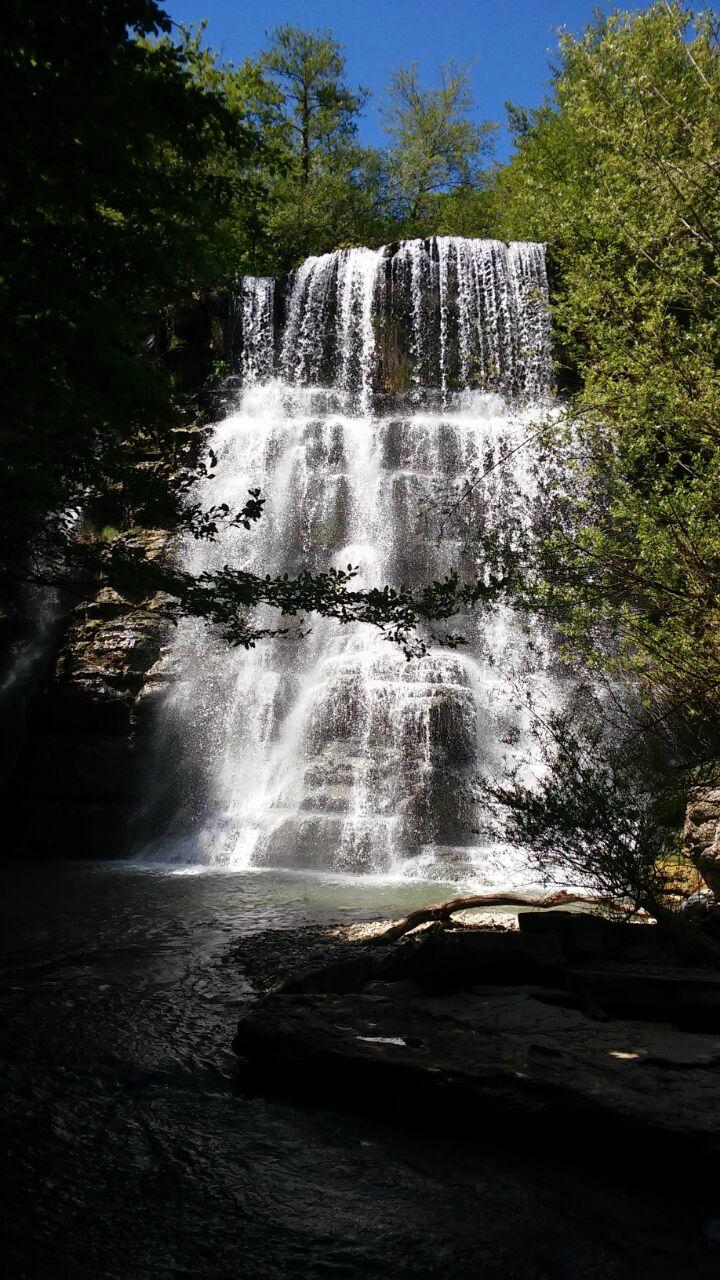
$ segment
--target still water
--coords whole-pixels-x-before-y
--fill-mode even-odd
[[[320,945],[333,924],[388,916],[446,896],[447,886],[323,879],[278,873],[173,874],[125,865],[55,864],[1,869],[2,930],[0,934],[1,1117],[0,1196],[5,1207],[0,1234],[4,1276],[21,1279],[128,1280],[161,1277],[261,1278],[381,1277],[614,1277],[643,1275],[639,1260],[652,1247],[654,1275],[672,1275],[654,1249],[663,1225],[623,1195],[579,1185],[575,1172],[514,1150],[484,1150],[481,1134],[427,1138],[425,1120],[396,1130],[387,1118],[347,1116],[334,1107],[305,1107],[242,1093],[230,1044],[236,1024],[268,976],[298,962],[298,945]],[[679,1261],[673,1247],[667,1260],[672,1268]]]

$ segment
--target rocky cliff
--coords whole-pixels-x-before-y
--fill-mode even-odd
[[[4,809],[4,856],[112,857],[127,852],[127,824],[142,795],[142,770],[140,762],[154,703],[164,678],[156,667],[169,631],[162,595],[131,599],[99,582],[84,601],[69,600],[60,593],[14,590],[2,612],[0,632],[0,696],[2,700],[2,750],[0,754],[0,801]],[[232,299],[229,292],[196,298],[188,307],[162,319],[153,340],[157,357],[170,369],[179,389],[197,400],[199,420],[208,420],[217,404],[219,379],[231,368],[234,344]],[[124,541],[142,546],[151,560],[167,556],[172,536],[167,530],[133,522],[132,512],[123,525]]]
[[[18,733],[17,754],[3,790],[7,854],[30,853],[41,856],[96,857],[118,856],[124,852],[127,822],[141,794],[141,771],[137,766],[152,703],[161,681],[152,677],[169,626],[163,612],[164,597],[130,599],[103,585],[92,600],[75,605],[67,615],[57,651],[44,677],[29,691]],[[166,551],[168,536],[163,530],[141,530],[135,535],[153,559]]]

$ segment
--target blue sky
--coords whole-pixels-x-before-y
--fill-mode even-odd
[[[453,56],[462,63],[474,58],[472,80],[478,118],[504,122],[503,104],[507,99],[522,106],[538,106],[546,90],[549,54],[556,44],[554,33],[560,26],[578,32],[597,4],[597,0],[374,0],[256,0],[164,0],[163,5],[173,20],[190,24],[207,17],[207,40],[233,62],[263,49],[265,31],[283,22],[310,28],[330,27],[346,48],[350,84],[362,83],[373,92],[361,126],[363,142],[382,144],[378,104],[384,86],[393,68],[417,59],[429,81],[436,66]],[[497,153],[501,160],[508,154],[508,139],[504,126],[498,137]]]

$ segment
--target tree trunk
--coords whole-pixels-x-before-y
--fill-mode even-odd
[[[618,905],[617,901],[606,897],[581,895],[561,890],[541,898],[520,894],[503,893],[460,897],[413,911],[401,920],[394,923],[373,940],[382,943],[394,941],[421,924],[433,921],[449,922],[454,913],[466,909],[512,906],[545,909],[575,904],[584,904],[596,906]]]

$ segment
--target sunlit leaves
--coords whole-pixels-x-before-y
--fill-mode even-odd
[[[561,383],[571,392],[569,408],[581,467],[566,473],[555,507],[556,521],[529,550],[524,593],[562,626],[568,644],[594,662],[639,677],[650,696],[662,695],[714,717],[720,710],[720,255],[720,57],[716,19],[709,12],[696,18],[683,3],[656,3],[638,14],[618,13],[594,21],[580,38],[562,36],[551,102],[534,113],[514,113],[518,153],[497,179],[496,212],[502,235],[547,240],[554,284],[553,305]]]

